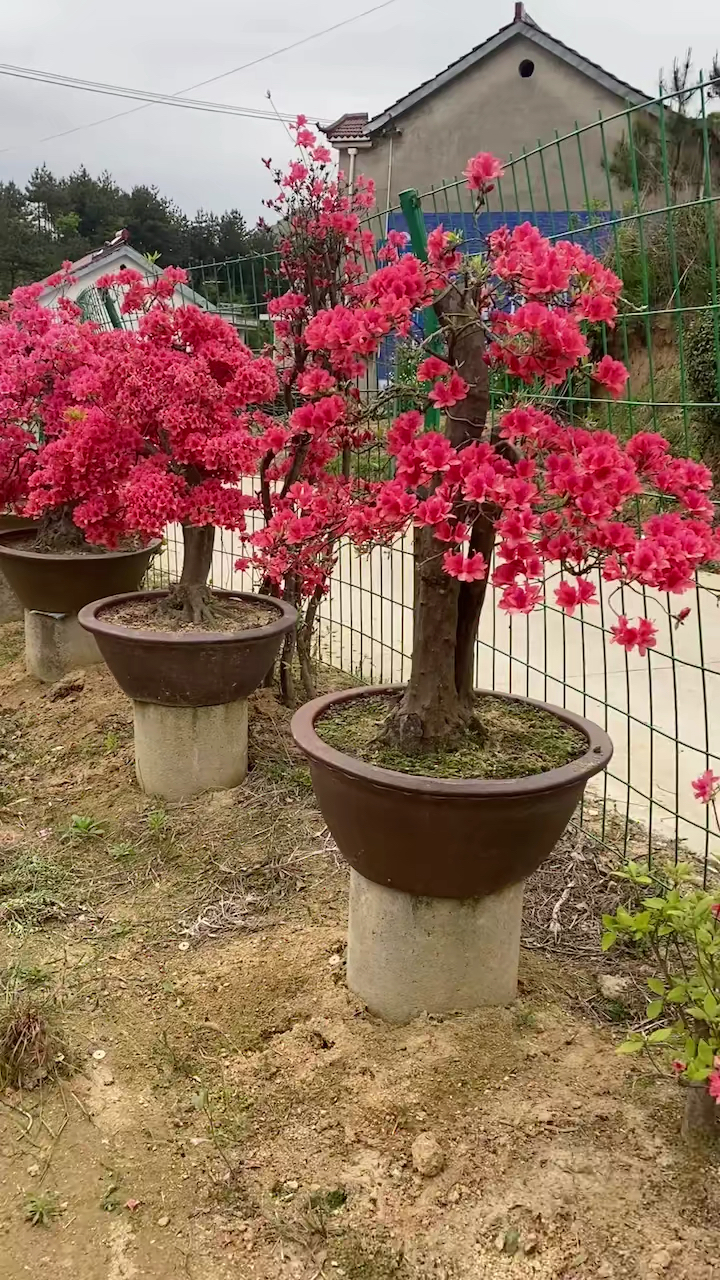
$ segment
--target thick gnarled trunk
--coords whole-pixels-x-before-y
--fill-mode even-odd
[[[207,581],[212,567],[215,530],[213,525],[197,526],[183,525],[183,566],[179,582],[171,587],[167,602],[168,608],[181,613],[183,620],[194,624],[211,623],[213,618],[213,602],[212,593]]]
[[[407,753],[431,751],[449,740],[467,725],[469,717],[469,707],[460,696],[456,681],[455,658],[459,613],[460,583],[443,571],[442,558],[446,545],[435,539],[429,527],[415,530],[414,550],[416,565],[412,674],[400,705],[387,722],[385,734],[388,741]]]
[[[415,580],[414,631],[411,676],[400,704],[387,721],[385,736],[388,742],[409,753],[427,752],[452,745],[453,741],[473,720],[473,687],[475,642],[488,580],[462,583],[446,574],[442,561],[448,544],[437,541],[428,527],[415,531]],[[435,304],[447,343],[448,359],[470,386],[466,399],[446,412],[445,434],[456,449],[481,439],[486,428],[489,403],[489,377],[485,358],[485,340],[478,316],[468,316],[460,289],[453,285]],[[469,549],[471,554],[482,553],[489,567],[494,543],[494,529],[489,512],[481,511],[473,525]],[[455,513],[460,519],[465,514],[460,508]]]

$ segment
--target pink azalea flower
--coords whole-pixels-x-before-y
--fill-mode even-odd
[[[711,1097],[715,1099],[716,1105],[720,1105],[720,1070],[714,1070],[708,1080],[708,1092]]]
[[[699,778],[692,782],[692,787],[695,794],[695,798],[703,804],[708,804],[713,800],[717,786],[720,784],[720,776],[717,775],[708,767]]]
[[[638,619],[636,626],[630,626],[627,617],[623,616],[618,619],[618,623],[611,628],[612,642],[619,644],[629,653],[636,649],[641,657],[646,656],[648,649],[656,646],[656,627],[649,619]]]
[[[455,553],[449,551],[444,554],[443,561],[443,566],[448,574],[463,582],[470,582],[486,579],[488,564],[480,553],[466,556],[461,552]]]
[[[431,355],[424,360],[418,367],[418,377],[420,381],[434,381],[450,373],[450,367],[447,362],[435,355]]]
[[[467,180],[468,189],[486,193],[492,191],[494,186],[494,180],[501,177],[504,171],[503,162],[489,153],[480,153],[470,159],[463,173]]]
[[[623,393],[629,377],[628,371],[622,363],[606,354],[597,364],[592,375],[595,381],[607,387],[614,398],[619,398]]]

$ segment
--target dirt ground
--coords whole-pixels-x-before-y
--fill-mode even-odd
[[[307,771],[289,743],[285,715],[266,691],[252,702],[252,772],[243,788],[165,809],[140,794],[133,779],[130,709],[105,669],[92,669],[60,698],[24,676],[19,626],[0,628],[0,987],[4,1003],[26,996],[44,1008],[66,1043],[65,1058],[42,1084],[0,1094],[0,1276],[84,1280],[330,1280],[482,1280],[499,1278],[720,1277],[720,1184],[715,1150],[686,1147],[679,1136],[682,1095],[613,1051],[641,1003],[637,966],[621,1000],[600,995],[597,974],[624,972],[597,952],[597,912],[615,893],[602,862],[575,831],[529,891],[520,998],[515,1007],[389,1027],[367,1014],[344,982],[346,875],[312,800]],[[431,1178],[415,1171],[411,1147],[420,1133],[434,1134],[445,1166]],[[25,1217],[39,1206],[46,1221],[33,1226]]]

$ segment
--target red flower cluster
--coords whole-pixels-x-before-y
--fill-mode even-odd
[[[266,447],[263,436],[268,420],[251,409],[274,398],[278,379],[270,359],[254,356],[223,318],[191,306],[176,305],[176,286],[187,277],[172,267],[152,281],[130,270],[100,282],[123,293],[123,312],[137,314],[137,327],[106,332],[81,321],[79,310],[65,303],[56,314],[38,303],[41,286],[14,292],[0,323],[0,360],[3,366],[0,400],[1,505],[11,504],[32,517],[64,508],[91,542],[112,546],[128,534],[158,535],[173,521],[199,525],[208,523],[244,530],[246,509],[256,504],[237,487],[243,475],[254,472]]]
[[[282,215],[281,294],[267,300],[276,338],[272,358],[253,355],[220,316],[176,303],[184,273],[172,268],[150,283],[131,271],[102,283],[124,291],[123,309],[136,315],[136,328],[102,334],[66,305],[54,316],[37,306],[37,291],[17,291],[0,320],[0,502],[19,504],[34,514],[65,504],[91,539],[111,545],[126,533],[159,534],[169,521],[217,524],[242,532],[247,562],[297,601],[327,590],[340,539],[348,538],[361,549],[391,541],[414,525],[430,529],[445,572],[464,583],[492,578],[507,612],[528,613],[543,602],[545,577],[559,575],[553,599],[569,615],[597,599],[591,578],[681,594],[704,561],[720,558],[720,540],[713,529],[709,471],[699,463],[672,457],[666,439],[644,432],[624,444],[610,432],[566,424],[533,403],[531,390],[506,405],[492,434],[483,422],[462,425],[477,388],[448,340],[445,358],[425,351],[418,368],[417,409],[399,415],[384,439],[394,478],[379,483],[350,477],[350,450],[375,435],[355,382],[389,335],[409,335],[416,311],[453,293],[463,317],[443,316],[443,332],[475,327],[489,363],[544,393],[580,369],[617,396],[625,386],[627,370],[610,356],[589,363],[588,325],[614,322],[622,282],[581,247],[562,241],[552,245],[530,224],[490,234],[485,256],[463,259],[458,235],[440,227],[431,233],[428,264],[407,253],[407,236],[393,231],[379,251],[360,218],[374,198],[370,185],[359,180],[352,191],[329,170],[329,155],[301,117],[295,126],[300,158],[276,178],[278,194],[269,205]],[[614,641],[643,655],[656,643],[653,623],[622,616],[613,628]],[[498,160],[481,154],[466,170],[471,190],[487,191],[503,170]],[[453,430],[425,431],[422,411],[431,404],[445,412]],[[476,529],[494,531],[495,561],[478,551]],[[261,527],[247,528],[247,511],[253,511]]]
[[[609,432],[567,425],[525,399],[501,414],[497,442],[470,437],[452,445],[444,431],[426,431],[420,411],[402,413],[386,435],[386,449],[394,461],[394,479],[381,483],[338,481],[328,466],[358,428],[360,410],[352,380],[363,372],[387,335],[407,335],[415,312],[452,287],[458,273],[472,297],[477,324],[486,329],[488,361],[527,383],[553,388],[579,368],[614,395],[622,394],[628,375],[623,365],[608,355],[590,365],[587,325],[614,322],[622,285],[618,277],[583,248],[565,241],[551,244],[530,224],[490,234],[484,263],[463,259],[459,235],[440,226],[429,234],[427,266],[406,251],[406,237],[392,231],[373,265],[348,195],[310,164],[305,173],[292,169],[294,235],[287,239],[289,293],[270,304],[288,344],[295,388],[307,401],[289,415],[289,437],[275,430],[272,474],[282,476],[300,441],[309,456],[296,476],[312,488],[300,515],[284,493],[259,537],[252,539],[254,560],[277,582],[299,572],[304,584],[325,590],[339,538],[348,537],[361,549],[390,542],[412,525],[431,527],[445,571],[462,582],[483,580],[491,572],[504,610],[527,613],[543,602],[546,572],[562,574],[554,601],[569,614],[596,602],[596,571],[611,583],[635,583],[662,591],[684,592],[700,564],[720,553],[720,543],[711,524],[710,473],[698,463],[671,458],[666,440],[645,432],[625,444]],[[432,353],[419,362],[418,375],[430,405],[459,414],[471,388],[463,367]],[[321,234],[340,203],[351,271],[339,274],[332,289],[322,272],[320,247],[311,272],[301,246]],[[621,617],[613,629],[614,640],[643,655],[656,643],[653,622]],[[483,154],[471,161],[466,172],[470,189],[485,192],[503,171],[500,162]],[[473,546],[473,528],[491,518],[495,531],[495,568]],[[312,307],[311,274],[319,273],[326,305]],[[321,573],[308,571],[316,545]],[[641,495],[644,519],[636,515]]]

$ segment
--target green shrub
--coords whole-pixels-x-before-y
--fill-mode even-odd
[[[716,308],[705,313],[690,328],[686,342],[685,351],[689,388],[694,401],[707,405],[714,402],[711,406],[698,409],[698,416],[713,436],[720,430],[720,345],[718,341],[720,334],[720,316]]]

